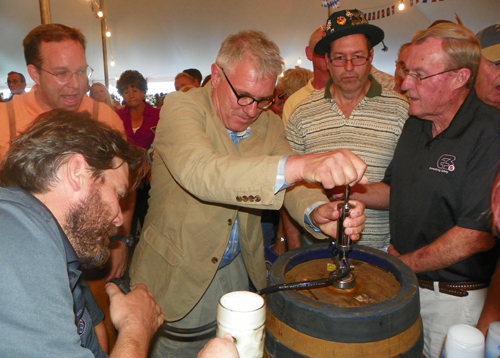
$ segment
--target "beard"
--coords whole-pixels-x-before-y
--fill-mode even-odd
[[[105,263],[108,259],[110,255],[109,244],[109,238],[117,233],[117,228],[110,219],[112,215],[110,207],[101,199],[99,186],[95,185],[91,189],[89,195],[79,203],[71,207],[65,219],[63,229],[75,251],[80,261],[83,268],[87,269],[99,266]]]

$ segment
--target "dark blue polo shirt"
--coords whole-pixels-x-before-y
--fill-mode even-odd
[[[432,138],[432,123],[412,116],[407,121],[400,138],[392,161],[386,172],[383,182],[391,186],[390,211],[390,222],[392,242],[396,250],[402,254],[410,253],[431,243],[455,226],[491,233],[489,216],[490,194],[500,156],[500,110],[489,106],[480,101],[473,90],[468,96],[448,128],[436,137]],[[420,278],[435,281],[478,281],[489,282],[495,267],[499,253],[498,244],[495,249],[475,255],[448,268],[416,275]]]

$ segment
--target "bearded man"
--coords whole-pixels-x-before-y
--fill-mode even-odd
[[[80,267],[91,268],[105,263],[109,256],[109,238],[124,221],[119,202],[129,191],[129,179],[136,183],[140,178],[145,157],[139,149],[129,145],[120,134],[106,125],[91,119],[90,114],[58,109],[41,115],[27,132],[14,140],[0,168],[0,246],[0,268],[3,274],[0,284],[0,344],[4,357],[107,357],[98,344],[82,287]],[[106,290],[110,298],[110,316],[119,333],[117,342],[109,357],[146,357],[150,340],[165,317],[145,285],[138,285],[127,295],[122,294],[117,286],[108,283]]]

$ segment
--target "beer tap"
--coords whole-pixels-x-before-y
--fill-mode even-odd
[[[349,253],[352,251],[352,241],[347,234],[345,234],[344,220],[350,215],[350,210],[355,206],[349,203],[350,187],[346,185],[344,202],[337,205],[340,212],[340,216],[338,220],[337,229],[337,239],[331,242],[329,247],[336,269],[331,275],[338,274],[337,270],[344,273],[348,273],[344,278],[333,282],[333,286],[338,288],[345,289],[351,288],[355,286],[355,276],[350,272],[354,267],[351,266],[348,258]]]
[[[335,267],[327,279],[321,279],[312,281],[285,283],[269,286],[257,292],[258,294],[263,295],[286,290],[297,290],[308,289],[331,286],[341,289],[348,289],[352,288],[356,285],[355,276],[351,273],[355,266],[351,266],[347,256],[352,250],[352,240],[345,234],[344,223],[345,218],[349,217],[350,210],[355,206],[349,202],[350,187],[346,186],[345,198],[344,202],[338,204],[338,208],[341,212],[338,222],[337,231],[337,239],[329,243],[329,250],[332,256]]]

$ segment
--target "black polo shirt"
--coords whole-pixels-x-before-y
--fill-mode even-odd
[[[468,96],[448,128],[435,138],[432,137],[432,123],[412,116],[406,122],[392,161],[386,172],[383,182],[391,186],[390,209],[390,222],[392,242],[396,250],[402,254],[410,253],[431,243],[455,226],[491,233],[489,216],[490,194],[500,156],[500,110],[489,106],[480,101],[473,90]],[[436,281],[490,281],[499,253],[498,246],[494,249],[474,256],[448,268],[423,274],[418,274],[419,278]]]

